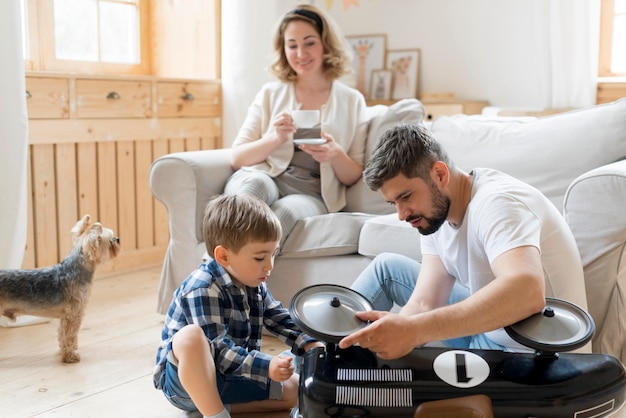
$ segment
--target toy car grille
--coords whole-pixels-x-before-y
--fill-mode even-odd
[[[367,381],[371,382],[373,381],[396,382],[409,382],[413,380],[412,371],[411,369],[343,369],[341,368],[337,370],[337,381]]]
[[[336,386],[336,404],[345,405],[371,407],[412,407],[412,392],[410,388],[369,388],[345,386]]]
[[[395,388],[365,387],[343,386],[336,386],[336,403],[346,405],[370,407],[374,406],[379,407],[413,407],[412,392],[410,388]],[[412,382],[412,369],[340,369],[337,370],[337,381],[378,382]]]

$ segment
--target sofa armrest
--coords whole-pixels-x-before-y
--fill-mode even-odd
[[[210,198],[223,192],[226,181],[233,171],[230,164],[230,149],[220,149],[172,153],[163,156],[154,161],[151,167],[149,180],[150,188],[154,197],[164,204],[167,209],[170,239],[165,257],[160,285],[158,311],[164,314],[171,297],[171,292],[200,264],[203,251],[202,222],[204,209]]]
[[[170,222],[170,233],[180,232],[176,229],[172,230],[172,221],[193,223],[194,229],[184,230],[185,234],[195,234],[197,241],[202,241],[202,232],[201,227],[204,208],[211,197],[222,193],[228,177],[233,173],[230,163],[230,149],[217,149],[174,153],[163,156],[153,162],[150,173],[150,187],[154,197],[163,203],[167,209]]]
[[[622,321],[626,314],[626,304],[623,298],[623,293],[626,286],[625,252],[626,234],[626,159],[588,171],[575,179],[567,190],[564,201],[563,214],[576,240],[583,264],[589,311],[596,324],[596,333],[593,339],[593,351],[614,355],[626,364],[626,322]]]

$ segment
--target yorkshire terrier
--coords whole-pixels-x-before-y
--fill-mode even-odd
[[[74,246],[67,257],[58,264],[50,267],[30,270],[12,269],[0,270],[0,314],[12,320],[23,314],[60,319],[58,333],[58,339],[63,362],[72,363],[80,361],[77,336],[91,291],[93,276],[97,265],[112,259],[117,255],[120,249],[120,243],[113,230],[102,226],[99,222],[90,223],[90,215],[86,215],[75,224],[71,231]]]

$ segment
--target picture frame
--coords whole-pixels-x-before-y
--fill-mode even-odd
[[[371,81],[372,71],[385,69],[386,45],[387,38],[385,34],[374,34],[372,35],[358,35],[346,36],[348,43],[352,49],[353,59],[352,64],[356,77],[356,81],[355,88],[361,92],[367,100],[369,96],[369,89],[371,85]]]
[[[392,79],[393,75],[391,70],[382,69],[384,70],[372,70],[371,78],[371,82],[369,90],[369,94],[368,99],[371,100],[383,101],[390,100],[391,98]]]
[[[420,49],[396,49],[394,50],[388,50],[386,54],[385,69],[392,71],[392,77],[391,100],[397,100],[411,98],[417,98],[419,93],[419,87]]]

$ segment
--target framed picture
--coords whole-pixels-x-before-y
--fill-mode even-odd
[[[378,35],[369,35],[345,36],[352,49],[353,57],[352,65],[356,75],[356,83],[355,87],[363,94],[365,98],[369,97],[369,90],[371,83],[372,70],[381,70],[385,68],[386,35],[382,34]]]
[[[373,100],[390,100],[391,96],[392,80],[392,72],[389,70],[372,70],[371,78],[371,82],[370,86],[368,99]]]
[[[388,50],[386,54],[386,64],[385,68],[391,71],[393,76],[392,78],[391,99],[396,100],[408,98],[418,98],[418,85],[420,58],[420,49],[400,49],[398,50]]]

